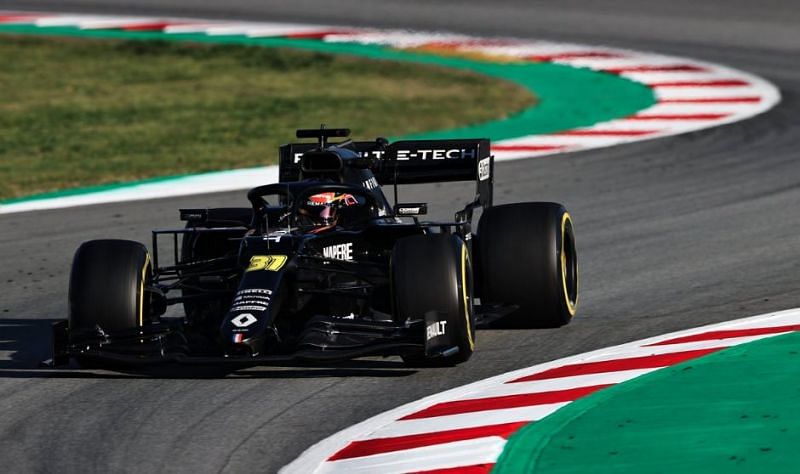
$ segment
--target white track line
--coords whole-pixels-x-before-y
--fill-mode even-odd
[[[478,399],[484,397],[491,397],[515,395],[530,393],[537,393],[613,383],[620,383],[659,369],[660,367],[655,368],[626,370],[614,372],[607,372],[595,374],[580,375],[527,382],[512,383],[502,384],[464,395],[454,400]]]
[[[452,468],[469,465],[495,462],[505,444],[505,439],[493,436],[431,446],[358,458],[334,461],[323,466],[316,472],[325,473],[329,472],[346,473],[375,473],[388,474],[414,472],[422,467],[426,470]],[[425,460],[422,464],[419,460]]]
[[[242,169],[187,176],[161,181],[147,182],[105,191],[67,196],[38,201],[34,200],[0,206],[0,214],[14,212],[64,208],[102,203],[122,202],[199,194],[198,190],[208,193],[231,191],[250,188],[267,183],[278,181],[278,166],[267,167]]]
[[[371,438],[382,438],[415,435],[425,433],[453,430],[505,423],[524,422],[541,419],[567,404],[567,402],[494,410],[482,413],[480,417],[470,413],[409,420],[399,420],[378,429],[369,434]]]

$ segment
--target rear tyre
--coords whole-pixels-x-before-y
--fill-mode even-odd
[[[395,320],[424,319],[426,313],[433,311],[446,316],[448,335],[459,351],[452,355],[427,358],[423,352],[404,355],[403,360],[410,366],[446,366],[458,364],[469,359],[474,350],[475,330],[472,296],[472,274],[468,250],[464,242],[457,236],[449,234],[433,234],[408,237],[398,240],[393,250],[391,264]]]
[[[141,243],[125,240],[94,240],[86,242],[79,247],[74,256],[70,278],[69,293],[69,333],[71,338],[82,333],[94,333],[98,327],[107,334],[134,329],[142,326],[150,319],[149,302],[145,289],[152,279],[152,268],[149,253]]]
[[[574,233],[571,217],[561,204],[543,202],[539,203],[521,203],[497,206],[485,210],[479,222],[478,233],[477,258],[480,262],[481,303],[497,303],[520,306],[517,310],[502,319],[499,326],[517,328],[552,328],[567,324],[576,313],[578,298],[578,267]]]

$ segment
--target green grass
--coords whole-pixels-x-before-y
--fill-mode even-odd
[[[0,199],[90,185],[115,183],[152,177],[254,166],[276,163],[278,145],[292,140],[295,128],[320,126],[348,126],[359,139],[458,127],[504,117],[532,105],[536,99],[520,86],[476,74],[437,67],[369,60],[282,49],[225,45],[213,46],[154,41],[107,41],[0,36],[0,165]]]

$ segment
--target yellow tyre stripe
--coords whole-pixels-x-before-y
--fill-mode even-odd
[[[566,279],[567,269],[567,262],[564,245],[566,232],[566,225],[568,221],[572,227],[571,219],[569,213],[565,212],[562,217],[561,228],[561,273],[562,277],[563,293],[568,311],[571,317],[575,315],[578,301],[579,288],[578,267],[576,261],[575,272],[576,297],[574,302],[570,300]]]
[[[461,268],[462,272],[462,290],[464,305],[467,332],[470,350],[474,350],[474,341],[472,335],[471,323],[470,318],[471,317],[469,309],[468,300],[467,289],[466,270],[468,262],[466,245],[462,242]]]
[[[147,270],[150,265],[150,258],[149,254],[150,253],[146,254],[146,259],[141,272],[141,278],[139,288],[139,306],[138,310],[139,316],[139,327],[143,327],[144,301],[144,285],[146,280]]]

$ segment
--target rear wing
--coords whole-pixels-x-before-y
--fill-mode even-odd
[[[364,142],[350,142],[340,145],[361,155],[367,167],[371,169],[380,185],[416,184],[442,182],[467,181],[475,181],[477,185],[476,203],[486,208],[492,205],[494,161],[490,151],[490,139],[464,139],[462,140],[409,140],[399,141],[386,145],[380,141]],[[295,143],[280,146],[280,155],[279,178],[281,182],[296,181],[301,177],[301,155],[320,146],[314,143]]]

